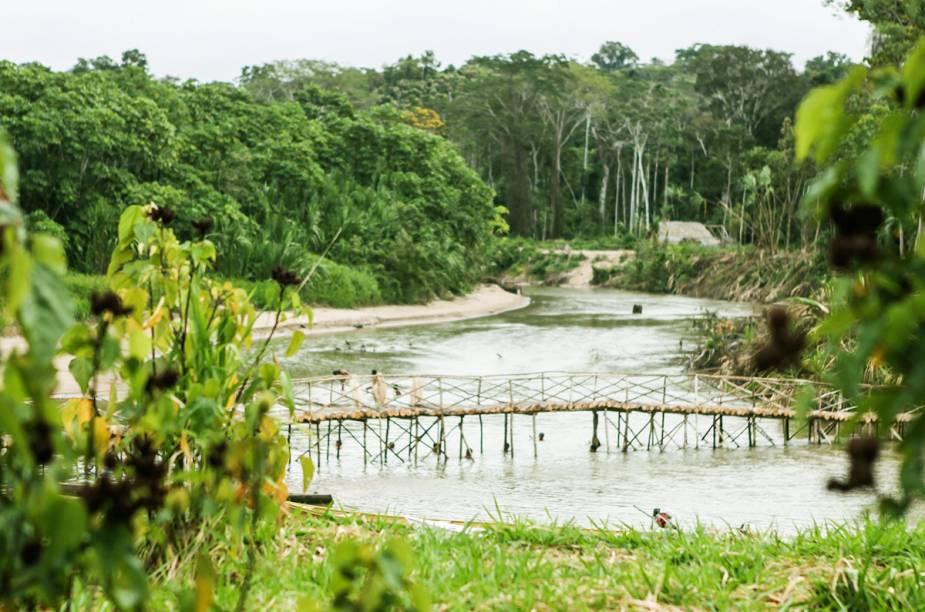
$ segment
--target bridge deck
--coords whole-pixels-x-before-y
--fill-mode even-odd
[[[618,450],[653,449],[704,443],[715,447],[735,444],[747,437],[748,446],[786,444],[805,431],[809,442],[832,442],[858,428],[900,440],[915,411],[900,414],[890,426],[881,429],[874,414],[857,414],[856,407],[831,386],[811,381],[717,376],[693,374],[543,373],[506,376],[445,376],[403,375],[333,376],[295,381],[296,414],[290,420],[290,436],[293,426],[306,425],[311,433],[310,447],[320,460],[325,440],[329,457],[333,438],[338,458],[345,441],[353,440],[362,447],[364,460],[387,461],[390,455],[402,461],[417,459],[419,446],[429,454],[445,457],[450,434],[456,433],[459,457],[472,455],[464,425],[465,417],[478,417],[478,449],[484,449],[483,417],[503,418],[503,451],[514,453],[514,415],[525,415],[532,419],[531,437],[534,454],[538,453],[536,419],[538,414],[592,412],[591,451],[603,446],[609,453],[611,432],[615,432]],[[761,425],[765,419],[780,422],[780,432],[769,433]],[[370,434],[378,450],[370,452],[367,441]],[[707,417],[705,432],[698,429],[705,422],[693,417]],[[397,450],[395,433],[403,440]],[[600,441],[601,426],[605,443]]]

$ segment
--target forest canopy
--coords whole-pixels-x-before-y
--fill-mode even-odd
[[[485,245],[499,219],[490,190],[445,139],[412,124],[393,106],[376,106],[358,110],[341,94],[303,83],[285,99],[261,99],[246,88],[224,83],[179,82],[151,77],[143,53],[128,50],[120,63],[106,57],[80,61],[70,72],[56,72],[40,65],[0,62],[0,128],[6,129],[19,156],[21,171],[21,204],[33,229],[49,232],[64,240],[72,268],[89,273],[103,272],[115,243],[119,214],[129,205],[152,202],[176,212],[173,227],[181,238],[195,236],[194,221],[208,217],[215,222],[210,234],[221,254],[216,270],[226,276],[265,280],[278,264],[304,273],[332,241],[331,258],[356,270],[348,275],[332,263],[318,272],[339,273],[338,280],[353,283],[365,302],[425,300],[435,295],[465,291],[477,280]]]
[[[800,72],[787,52],[730,45],[697,45],[677,51],[673,64],[641,60],[632,49],[617,41],[608,41],[585,63],[559,55],[537,56],[525,51],[504,55],[474,57],[461,66],[442,66],[432,53],[408,56],[378,70],[349,68],[326,62],[304,60],[245,67],[239,83],[261,101],[290,101],[306,83],[338,89],[359,107],[387,104],[415,113],[428,108],[442,120],[435,130],[455,143],[467,161],[496,192],[498,202],[510,210],[509,223],[514,234],[543,238],[647,233],[661,217],[695,219],[723,225],[740,240],[766,245],[788,242],[801,229],[794,215],[801,191],[813,170],[793,162],[791,122],[796,106],[810,88],[839,80],[853,64],[847,57],[831,52],[810,60]],[[777,213],[772,219],[762,212],[771,209]]]
[[[56,72],[40,65],[0,62],[0,121],[19,153],[23,175],[21,204],[32,227],[63,238],[74,270],[91,273],[102,272],[115,240],[116,220],[126,205],[151,202],[177,210],[176,230],[182,239],[194,235],[193,221],[207,216],[215,221],[211,236],[223,254],[215,267],[221,275],[260,281],[280,264],[304,273],[332,242],[329,260],[319,271],[317,283],[346,288],[347,298],[323,290],[322,301],[335,304],[423,301],[437,295],[464,292],[479,279],[493,235],[505,232],[541,239],[649,234],[661,218],[697,220],[720,227],[738,241],[772,249],[804,243],[811,228],[797,219],[798,203],[814,171],[811,162],[795,163],[791,122],[797,104],[810,88],[838,81],[853,64],[836,52],[813,58],[799,71],[788,53],[740,46],[699,44],[678,51],[672,64],[641,60],[629,46],[609,40],[585,63],[559,55],[537,56],[528,52],[474,57],[461,66],[442,66],[433,53],[404,57],[379,69],[355,68],[309,59],[243,67],[238,83],[203,83],[151,76],[144,53],[130,49],[117,61],[105,56],[79,60],[70,71]]]

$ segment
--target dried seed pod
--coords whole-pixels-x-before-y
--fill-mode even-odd
[[[879,442],[876,438],[868,437],[851,438],[846,447],[850,462],[848,479],[844,481],[834,478],[829,480],[827,487],[829,490],[842,491],[849,491],[860,488],[873,487],[875,483],[873,468],[879,456]]]
[[[46,465],[51,461],[54,455],[54,447],[51,434],[52,430],[48,423],[42,417],[36,417],[25,425],[26,434],[28,438],[30,451],[38,465]]]
[[[199,234],[200,238],[202,238],[212,229],[214,225],[214,220],[210,217],[204,217],[193,221],[192,224]]]
[[[768,310],[767,320],[770,336],[768,343],[759,349],[752,357],[753,368],[760,371],[790,367],[799,363],[799,357],[805,345],[805,334],[801,332],[795,332],[791,330],[790,315],[783,306],[774,306]]]
[[[179,379],[179,374],[174,368],[168,368],[158,373],[152,374],[148,379],[145,386],[146,392],[150,394],[159,391],[167,390],[173,388],[177,383]]]
[[[298,275],[283,266],[277,266],[272,271],[272,279],[282,286],[292,286],[299,285],[301,281]]]
[[[831,242],[829,252],[829,260],[832,267],[836,269],[845,270],[856,264],[864,265],[876,261],[879,256],[875,234],[885,219],[882,209],[876,205],[866,204],[856,205],[847,210],[840,202],[830,208],[830,217],[836,228],[836,233]]]
[[[217,469],[224,467],[225,463],[225,457],[227,450],[227,442],[223,440],[211,448],[207,457],[207,462],[210,467]]]
[[[176,217],[176,213],[171,208],[164,206],[160,206],[153,209],[149,214],[149,218],[163,226],[169,226]]]
[[[130,315],[133,311],[131,307],[123,304],[120,297],[114,291],[106,291],[101,293],[93,291],[90,296],[90,310],[93,315],[99,316],[108,311],[113,317],[117,317]]]
[[[23,547],[20,552],[20,559],[25,566],[30,567],[38,563],[42,554],[42,547],[41,543],[38,539],[32,538]]]

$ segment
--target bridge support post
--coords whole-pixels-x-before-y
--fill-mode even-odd
[[[320,469],[321,463],[321,445],[320,426],[320,422],[316,421],[315,426],[316,450],[316,455],[317,459],[316,464],[316,469]]]
[[[629,414],[627,411],[624,415],[624,431],[623,433],[624,437],[622,449],[622,453],[626,453],[628,450],[630,442],[630,433],[631,431],[629,425]]]
[[[593,422],[592,429],[593,427],[590,449],[591,452],[596,452],[600,445],[600,442],[597,435],[599,422],[599,416],[597,410],[592,411],[593,419],[592,424]]]
[[[445,424],[443,415],[440,415],[439,418],[439,437],[437,457],[439,463],[441,453],[446,457],[445,444]]]
[[[366,466],[368,461],[367,442],[367,438],[368,422],[364,417],[363,422],[363,435],[362,439],[363,453],[364,466]]]
[[[388,444],[390,429],[390,417],[386,417],[386,428],[384,441],[383,448],[383,456],[382,460],[385,465],[387,462],[389,449]]]
[[[616,445],[618,451],[620,447],[621,432],[622,416],[622,412],[618,411],[617,415],[616,432]]]
[[[420,434],[419,417],[415,415],[414,420],[414,463],[416,467],[418,462],[419,448],[421,438]]]
[[[665,426],[665,414],[663,411],[661,415],[659,446],[660,450],[664,451]]]
[[[503,417],[503,454],[507,454],[509,449],[508,436],[508,414],[504,412]]]
[[[783,429],[784,445],[787,446],[789,445],[790,435],[790,417],[785,417],[783,421]]]
[[[484,439],[483,422],[483,418],[481,414],[478,416],[479,422],[479,440],[480,454],[484,454]]]
[[[536,411],[531,414],[533,442],[534,458],[538,458],[537,426],[536,428]]]
[[[461,414],[459,424],[459,460],[462,460],[463,455],[464,433],[463,426],[464,416]]]
[[[330,451],[331,433],[332,427],[331,422],[329,419],[327,422],[326,449],[326,460],[329,461],[330,459]]]
[[[342,420],[338,420],[338,427],[336,449],[336,457],[339,461],[342,444],[342,430],[343,426],[342,424]]]
[[[609,428],[610,424],[609,417],[609,409],[604,409],[604,423],[605,445],[605,450],[606,454],[610,454],[610,449]]]

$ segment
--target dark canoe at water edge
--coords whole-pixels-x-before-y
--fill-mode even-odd
[[[329,494],[288,494],[287,501],[300,504],[320,506],[331,506],[333,503],[333,496]],[[89,489],[88,485],[76,483],[61,483],[60,486],[62,494],[83,498]]]

